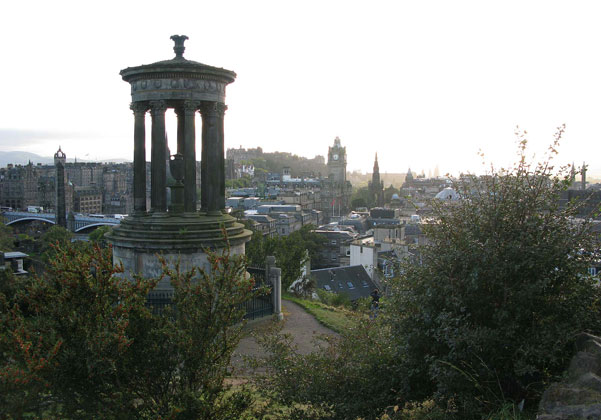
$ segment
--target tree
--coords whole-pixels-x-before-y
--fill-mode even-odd
[[[48,261],[54,256],[56,247],[64,247],[72,241],[73,235],[70,231],[59,225],[53,225],[40,237],[42,258],[46,261]]]
[[[365,207],[370,208],[374,206],[374,202],[368,187],[359,187],[361,188],[354,189],[351,198],[351,204],[354,210],[360,207]]]
[[[227,253],[209,255],[210,271],[196,269],[187,273],[165,266],[164,275],[168,275],[174,288],[173,309],[153,314],[146,305],[146,294],[157,284],[157,280],[136,279],[132,281],[121,277],[121,267],[112,265],[110,248],[102,249],[97,246],[81,250],[68,245],[57,249],[44,278],[34,278],[19,289],[0,286],[0,417],[22,418],[25,413],[51,418],[137,418],[218,419],[237,418],[250,404],[250,396],[243,392],[228,392],[223,382],[231,355],[240,337],[244,312],[241,304],[254,295],[252,279],[246,279],[244,259]]]
[[[573,352],[570,344],[576,333],[586,330],[599,331],[601,294],[586,270],[597,256],[590,220],[574,221],[575,207],[573,203],[562,209],[559,204],[560,193],[570,184],[567,168],[561,168],[556,172],[551,163],[564,130],[560,127],[545,162],[535,165],[527,163],[525,134],[520,135],[519,162],[510,169],[493,170],[485,176],[466,175],[453,186],[463,199],[453,203],[434,200],[432,205],[435,221],[424,228],[429,244],[420,248],[422,264],[404,264],[401,278],[395,283],[388,314],[399,354],[404,363],[410,399],[419,400],[433,396],[443,403],[452,402],[457,405],[459,418],[478,418],[508,402],[518,403],[523,400],[533,408],[546,384],[561,374]]]
[[[326,239],[322,236],[312,231],[316,228],[312,225],[305,225],[300,229],[292,233],[286,237],[277,236],[272,238],[265,237],[259,232],[254,233],[251,240],[246,246],[246,255],[251,266],[260,267],[264,265],[266,257],[271,255],[276,257],[276,265],[282,269],[282,287],[286,288],[294,281],[300,277],[302,266],[306,261],[306,250],[312,262],[318,263],[320,258],[320,253],[325,243]]]
[[[107,244],[105,237],[106,234],[112,232],[112,227],[108,226],[100,226],[93,230],[89,235],[89,239],[91,242],[100,244],[102,246],[106,246]]]
[[[14,250],[14,235],[13,231],[11,227],[6,225],[4,219],[0,217],[0,252],[6,252]]]

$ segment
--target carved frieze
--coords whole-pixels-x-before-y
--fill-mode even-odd
[[[225,97],[226,83],[220,81],[203,79],[179,77],[181,78],[158,78],[137,80],[131,82],[131,91],[133,102],[143,101],[179,99],[187,99],[201,101],[206,101],[225,102]]]

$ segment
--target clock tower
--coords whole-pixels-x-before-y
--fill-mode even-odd
[[[340,139],[336,136],[333,146],[329,147],[327,164],[328,172],[328,178],[321,181],[321,189],[320,193],[321,199],[321,209],[324,214],[324,218],[327,223],[341,220],[347,215],[350,210],[349,205],[352,191],[352,187],[346,176],[346,168],[347,162],[346,147],[342,147]]]
[[[340,141],[339,137],[336,137],[333,146],[329,147],[328,156],[328,179],[332,182],[343,184],[346,182],[346,163],[347,165],[346,147],[342,147]]]

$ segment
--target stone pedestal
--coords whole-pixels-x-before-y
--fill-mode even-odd
[[[228,215],[211,216],[182,214],[178,216],[159,217],[150,215],[126,217],[109,237],[113,247],[114,262],[123,264],[125,277],[132,278],[135,274],[147,278],[157,278],[163,273],[159,255],[172,267],[179,261],[181,272],[188,271],[197,266],[209,271],[206,251],[223,252],[229,242],[231,255],[245,254],[245,244],[249,239],[250,232]],[[172,289],[168,279],[164,279],[157,287],[156,291],[164,291]],[[224,231],[227,237],[227,242],[224,236]]]

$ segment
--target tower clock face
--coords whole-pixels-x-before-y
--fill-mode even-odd
[[[339,156],[337,155],[339,154],[335,154],[331,157],[333,157],[333,160],[337,161]]]

